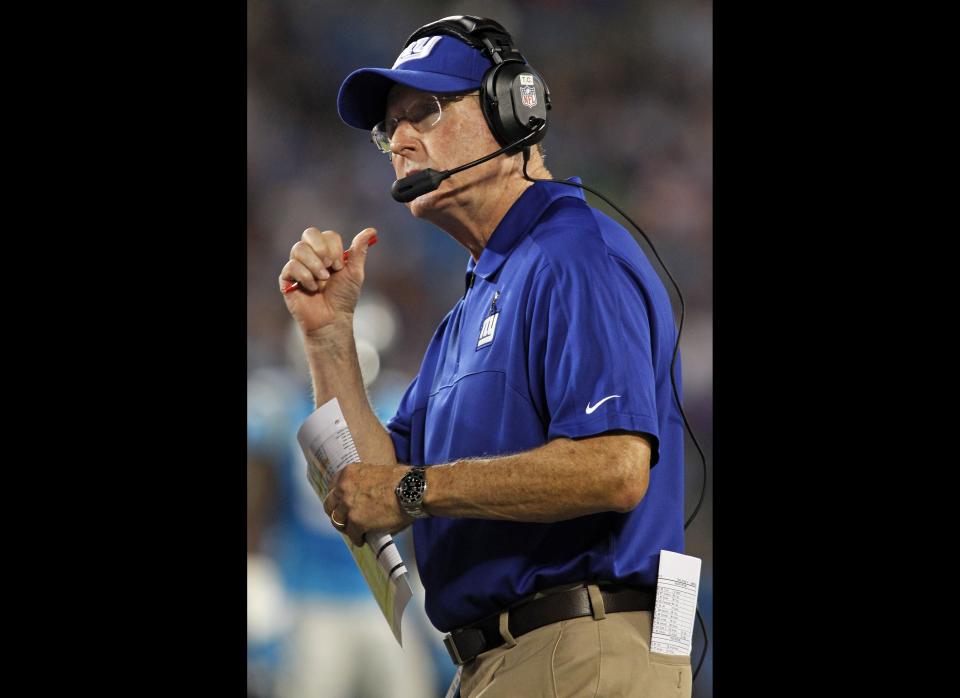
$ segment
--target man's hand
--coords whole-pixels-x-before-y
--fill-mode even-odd
[[[368,247],[376,242],[378,232],[373,228],[366,228],[354,238],[345,261],[341,235],[331,230],[324,231],[311,227],[304,231],[299,242],[292,246],[289,260],[282,270],[279,279],[281,292],[294,282],[299,282],[299,288],[284,295],[288,310],[298,322],[305,335],[334,323],[338,320],[352,318],[364,279],[364,269]]]
[[[323,503],[325,512],[338,522],[343,523],[346,527],[336,527],[346,533],[356,546],[363,545],[366,532],[380,532],[395,533],[407,527],[413,520],[400,506],[395,493],[396,486],[410,468],[402,464],[389,466],[358,462],[344,466],[337,474]]]

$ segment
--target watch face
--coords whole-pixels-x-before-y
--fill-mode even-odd
[[[412,471],[401,479],[398,493],[402,501],[409,503],[418,503],[421,501],[424,483],[424,479],[421,473],[416,471]]]

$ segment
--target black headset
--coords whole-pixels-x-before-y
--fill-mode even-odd
[[[543,139],[547,130],[547,112],[551,107],[549,90],[543,78],[529,65],[524,57],[513,45],[510,34],[496,21],[470,15],[458,15],[444,18],[430,23],[416,30],[406,41],[404,48],[423,37],[441,35],[452,36],[487,54],[493,63],[483,76],[480,87],[480,103],[485,120],[500,145],[505,146],[537,131],[524,145],[532,145]],[[518,146],[507,153],[519,151],[522,146]]]

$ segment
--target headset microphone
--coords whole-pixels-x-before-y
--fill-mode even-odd
[[[521,138],[494,152],[479,159],[452,169],[439,172],[429,168],[395,181],[391,187],[391,195],[396,202],[407,203],[422,195],[433,191],[439,187],[443,180],[455,174],[483,163],[521,144],[537,135],[546,126],[546,120],[530,117],[530,123],[535,129]]]
[[[391,195],[396,202],[406,203],[424,194],[437,189],[442,181],[450,176],[449,171],[439,172],[432,169],[427,169],[395,181],[391,187]]]

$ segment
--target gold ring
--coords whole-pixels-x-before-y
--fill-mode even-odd
[[[332,523],[336,528],[341,529],[345,529],[346,524],[337,521],[334,516],[334,512],[331,512],[330,517]]]

